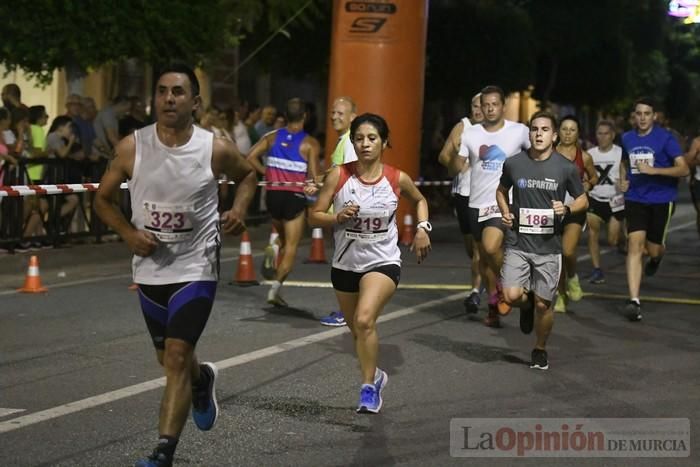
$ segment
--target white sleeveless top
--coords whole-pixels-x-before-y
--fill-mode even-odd
[[[170,148],[164,145],[159,139],[156,132],[156,123],[135,132],[136,151],[132,178],[128,182],[133,212],[131,222],[138,229],[153,232],[159,243],[154,253],[149,257],[134,256],[132,262],[134,283],[155,285],[204,280],[218,280],[218,255],[220,243],[218,205],[218,185],[211,168],[213,148],[213,134],[195,125],[190,140],[182,146]]]
[[[343,207],[351,204],[360,205],[359,216],[335,227],[334,231],[335,249],[332,266],[342,270],[357,272],[365,272],[382,265],[392,264],[401,265],[400,251],[398,244],[398,231],[396,221],[396,212],[400,195],[399,180],[400,170],[384,164],[382,176],[374,183],[365,183],[356,174],[356,162],[340,165],[340,176],[336,189],[333,206],[336,213],[341,211]]]
[[[471,167],[468,167],[467,171],[461,172],[454,177],[452,187],[452,194],[458,194],[465,197],[470,197],[471,171]],[[466,117],[462,118],[463,128],[460,138],[460,146],[458,149],[458,154],[462,152],[462,148],[466,148],[467,142],[465,136],[466,130],[472,126],[471,121]]]
[[[598,146],[587,150],[591,156],[596,170],[599,176],[598,182],[589,193],[590,196],[599,201],[606,202],[619,193],[616,185],[619,180],[620,166],[622,155],[622,150],[620,146],[614,144],[607,152],[601,152]]]

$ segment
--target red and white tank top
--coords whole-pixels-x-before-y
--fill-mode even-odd
[[[335,250],[332,266],[339,269],[356,272],[365,272],[381,265],[393,264],[400,265],[401,261],[398,243],[398,232],[396,220],[396,212],[400,195],[399,180],[400,171],[384,163],[381,177],[370,183],[363,181],[356,173],[357,162],[340,165],[340,175],[334,198],[334,212],[338,212],[350,204],[359,205],[360,209],[357,217],[334,227]]]

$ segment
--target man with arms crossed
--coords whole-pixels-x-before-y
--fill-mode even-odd
[[[553,151],[557,128],[555,117],[550,112],[538,111],[531,117],[529,136],[532,146],[529,150],[506,160],[496,195],[503,223],[507,228],[506,249],[502,271],[503,296],[507,303],[520,308],[520,328],[523,333],[529,334],[535,326],[537,339],[532,354],[531,368],[548,370],[548,357],[545,346],[553,325],[553,313],[552,304],[556,294],[562,266],[562,221],[565,214],[585,212],[588,206],[587,198],[576,166],[563,156]],[[564,205],[566,192],[575,199],[570,205]],[[513,191],[513,204],[509,207],[508,194],[511,187]]]
[[[642,272],[642,260],[645,244],[650,258],[644,268],[644,274],[649,277],[656,273],[664,253],[666,238],[677,195],[678,179],[690,173],[679,144],[671,132],[655,124],[655,116],[654,103],[648,98],[644,97],[637,100],[634,107],[636,128],[625,133],[622,138],[623,156],[620,172],[620,181],[621,189],[625,194],[625,212],[628,234],[628,253],[626,259],[627,280],[630,297],[625,306],[626,317],[632,321],[639,321],[643,318],[641,312],[640,291]]]
[[[482,123],[466,129],[463,140],[465,144],[461,147],[458,157],[453,157],[449,167],[456,173],[462,172],[468,164],[471,169],[469,212],[470,230],[479,249],[481,265],[489,294],[489,311],[484,323],[491,327],[500,327],[499,312],[506,315],[511,309],[504,301],[499,301],[498,278],[503,259],[502,247],[504,235],[504,228],[495,195],[505,160],[530,147],[527,126],[504,119],[505,97],[503,90],[497,86],[488,86],[481,90],[481,108],[484,118]]]
[[[138,130],[120,141],[115,148],[115,156],[102,179],[94,202],[99,217],[122,237],[134,254],[132,263],[135,283],[139,284],[139,296],[144,317],[155,347],[158,361],[165,368],[166,384],[160,407],[159,442],[152,454],[136,463],[136,467],[160,467],[172,465],[173,456],[191,404],[193,419],[198,428],[205,431],[213,427],[218,415],[214,386],[218,369],[211,363],[198,363],[194,350],[212,309],[219,273],[220,222],[225,232],[240,233],[246,228],[243,220],[256,186],[255,172],[238,151],[234,144],[194,125],[193,114],[201,104],[198,81],[192,69],[182,65],[172,65],[162,70],[155,88],[155,104],[157,123]],[[222,173],[238,184],[234,206],[218,218],[218,178]],[[112,202],[124,180],[128,180],[133,215],[130,223]]]
[[[472,290],[469,296],[465,298],[464,305],[467,313],[477,313],[480,302],[481,276],[479,266],[480,262],[478,250],[475,246],[473,237],[470,230],[468,214],[469,210],[469,199],[471,179],[469,165],[465,164],[463,172],[449,174],[454,176],[452,187],[452,193],[460,230],[463,236],[466,250],[468,255],[471,259],[471,270]],[[466,153],[465,131],[473,125],[484,122],[480,104],[481,94],[474,95],[471,101],[471,119],[467,117],[462,118],[452,129],[439,155],[439,162],[450,170],[450,160],[458,154],[463,145]]]

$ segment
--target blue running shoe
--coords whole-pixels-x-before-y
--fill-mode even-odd
[[[172,460],[165,453],[159,452],[156,448],[153,453],[146,458],[138,460],[134,465],[134,467],[172,467]]]
[[[323,325],[328,326],[340,327],[346,325],[346,321],[341,311],[334,311],[327,316],[320,319],[320,323]]]
[[[373,384],[363,384],[360,393],[360,399],[357,410],[358,413],[378,413],[381,407],[381,399],[376,388]]]
[[[595,284],[601,284],[605,283],[605,278],[603,273],[601,269],[599,268],[594,268],[588,280],[590,283]]]
[[[219,409],[216,398],[215,387],[215,383],[218,372],[217,366],[210,362],[205,362],[199,365],[201,374],[205,378],[206,384],[200,387],[193,387],[192,402],[193,405],[192,414],[193,421],[200,430],[207,431],[213,427],[218,417]]]

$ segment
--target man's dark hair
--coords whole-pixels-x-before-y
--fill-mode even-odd
[[[539,110],[532,115],[528,123],[528,127],[531,128],[532,123],[535,119],[542,118],[548,118],[551,122],[553,131],[558,131],[558,123],[556,117],[552,112],[545,110]]]
[[[170,73],[177,73],[186,75],[190,81],[191,89],[193,96],[198,96],[200,93],[200,85],[195,73],[193,69],[186,65],[181,63],[172,63],[161,68],[155,83],[157,83],[163,75]]]
[[[45,106],[41,105],[36,105],[29,107],[29,120],[30,124],[37,124],[39,120],[43,118],[46,113]]]
[[[505,94],[502,88],[496,85],[489,85],[485,87],[480,91],[481,97],[479,98],[483,101],[484,96],[488,94],[498,94],[500,98],[502,103],[505,104]]]
[[[303,100],[299,98],[291,98],[287,103],[285,114],[286,119],[290,123],[298,122],[303,120],[305,112],[305,104]]]
[[[13,83],[9,83],[4,86],[3,91],[7,94],[11,95],[17,99],[17,100],[21,101],[21,90],[19,86],[17,84]]]
[[[641,96],[635,100],[633,107],[634,111],[639,104],[650,106],[654,112],[658,110],[657,107],[656,103],[653,98],[652,98],[648,96]]]

